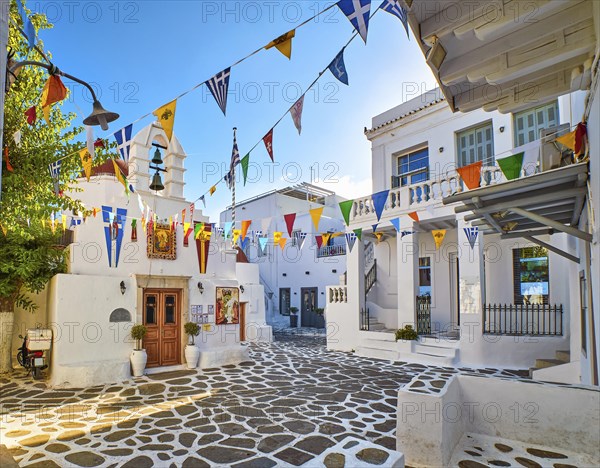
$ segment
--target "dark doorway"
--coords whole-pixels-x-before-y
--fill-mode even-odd
[[[291,293],[290,288],[279,288],[279,310],[281,315],[290,316],[290,307]]]
[[[318,288],[301,288],[301,327],[325,328],[324,317],[316,313],[316,309],[318,308]]]

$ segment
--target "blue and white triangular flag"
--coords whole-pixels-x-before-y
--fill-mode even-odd
[[[474,249],[475,244],[479,233],[479,228],[477,227],[465,227],[464,230],[465,234],[472,249]]]
[[[224,225],[224,238],[228,238],[231,231],[233,227],[233,222],[225,222]]]
[[[380,7],[380,8],[389,13],[399,18],[401,21],[406,31],[408,37],[409,37],[408,22],[408,12],[401,4],[398,0],[384,0]]]
[[[226,115],[226,111],[228,91],[229,82],[231,71],[230,67],[218,73],[206,82],[206,84],[224,115]]]
[[[408,230],[406,231],[402,231],[401,234],[401,238],[402,240],[405,236],[409,235],[411,235],[415,232],[411,231],[408,231]]]
[[[345,85],[349,84],[348,76],[345,65],[344,60],[344,49],[342,49],[330,64],[328,68],[334,76],[336,78]]]
[[[130,124],[114,133],[114,137],[117,143],[119,151],[123,160],[128,163],[129,159],[129,153],[131,144],[132,128],[133,124]]]
[[[267,237],[259,237],[258,239],[259,243],[259,247],[261,250],[261,252],[264,252],[266,246],[269,238]]]
[[[59,178],[61,165],[62,164],[62,160],[58,160],[48,165],[50,166],[49,167],[49,172],[51,177],[53,181],[54,189],[55,194],[58,196],[60,192]]]
[[[307,236],[307,233],[303,232],[298,232],[297,234],[296,232],[297,238],[297,242],[300,250],[302,249],[304,242]]]
[[[349,250],[351,253],[357,239],[357,235],[353,232],[349,233],[346,233],[345,235]]]
[[[338,6],[350,21],[365,43],[366,43],[370,13],[371,0],[341,0],[337,2]]]

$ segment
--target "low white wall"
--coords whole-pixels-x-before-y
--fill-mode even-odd
[[[372,302],[367,302],[367,307],[369,310],[370,316],[377,318],[378,321],[385,324],[386,328],[394,330],[398,329],[398,313],[397,308],[392,309],[390,308],[384,308],[379,305]]]
[[[461,314],[461,328],[460,351],[459,357],[461,365],[481,367],[516,368],[525,369],[534,366],[536,358],[555,358],[556,350],[569,350],[569,336],[519,336],[491,335],[482,333],[482,324],[478,319],[479,315],[467,314]]]
[[[358,304],[353,301],[351,296],[347,302],[335,303],[328,303],[325,311],[326,323],[327,349],[331,350],[346,351],[350,351],[354,350],[358,347],[359,341],[358,333],[359,327],[359,315]],[[326,293],[329,298],[331,287],[328,287]],[[340,288],[340,286],[336,286],[332,288]]]
[[[408,465],[447,466],[455,448],[464,433],[473,433],[551,447],[588,455],[600,462],[600,450],[598,444],[600,437],[600,391],[596,388],[582,388],[520,381],[516,380],[459,375],[451,377],[440,393],[417,393],[407,390],[408,386],[398,392],[397,450],[403,452]]]

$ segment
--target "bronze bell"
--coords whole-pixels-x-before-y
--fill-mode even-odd
[[[108,123],[116,120],[119,118],[119,114],[105,110],[102,106],[100,102],[96,100],[93,104],[93,110],[91,115],[84,119],[83,124],[90,126],[95,126],[100,125],[103,130],[108,130]]]
[[[161,191],[165,188],[162,182],[161,177],[158,171],[153,175],[152,181],[149,187],[152,190],[157,191]]]
[[[157,147],[156,149],[153,158],[151,161],[153,165],[159,166],[163,164],[163,163],[160,151]]]

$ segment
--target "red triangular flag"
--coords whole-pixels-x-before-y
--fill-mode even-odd
[[[24,112],[24,113],[27,118],[27,123],[30,125],[34,125],[36,121],[37,117],[36,112],[36,107],[32,106]]]
[[[4,149],[4,158],[6,165],[7,171],[10,172],[14,172],[14,170],[9,160],[9,150],[8,146],[5,146]]]
[[[414,221],[419,222],[419,217],[417,212],[416,211],[414,212],[408,213],[408,216],[414,220]]]
[[[94,148],[99,148],[97,147],[104,148],[106,147],[104,142],[105,141],[100,138],[97,138],[93,144]]]
[[[273,162],[274,162],[273,149],[273,128],[262,138],[268,153],[272,161]]]
[[[288,214],[284,215],[285,222],[287,227],[288,234],[290,238],[292,237],[292,233],[294,224],[296,217],[296,213],[291,213],[293,214]]]
[[[323,241],[323,239],[321,235],[317,235],[316,237],[315,235],[315,239],[317,243],[318,248],[321,248]]]

